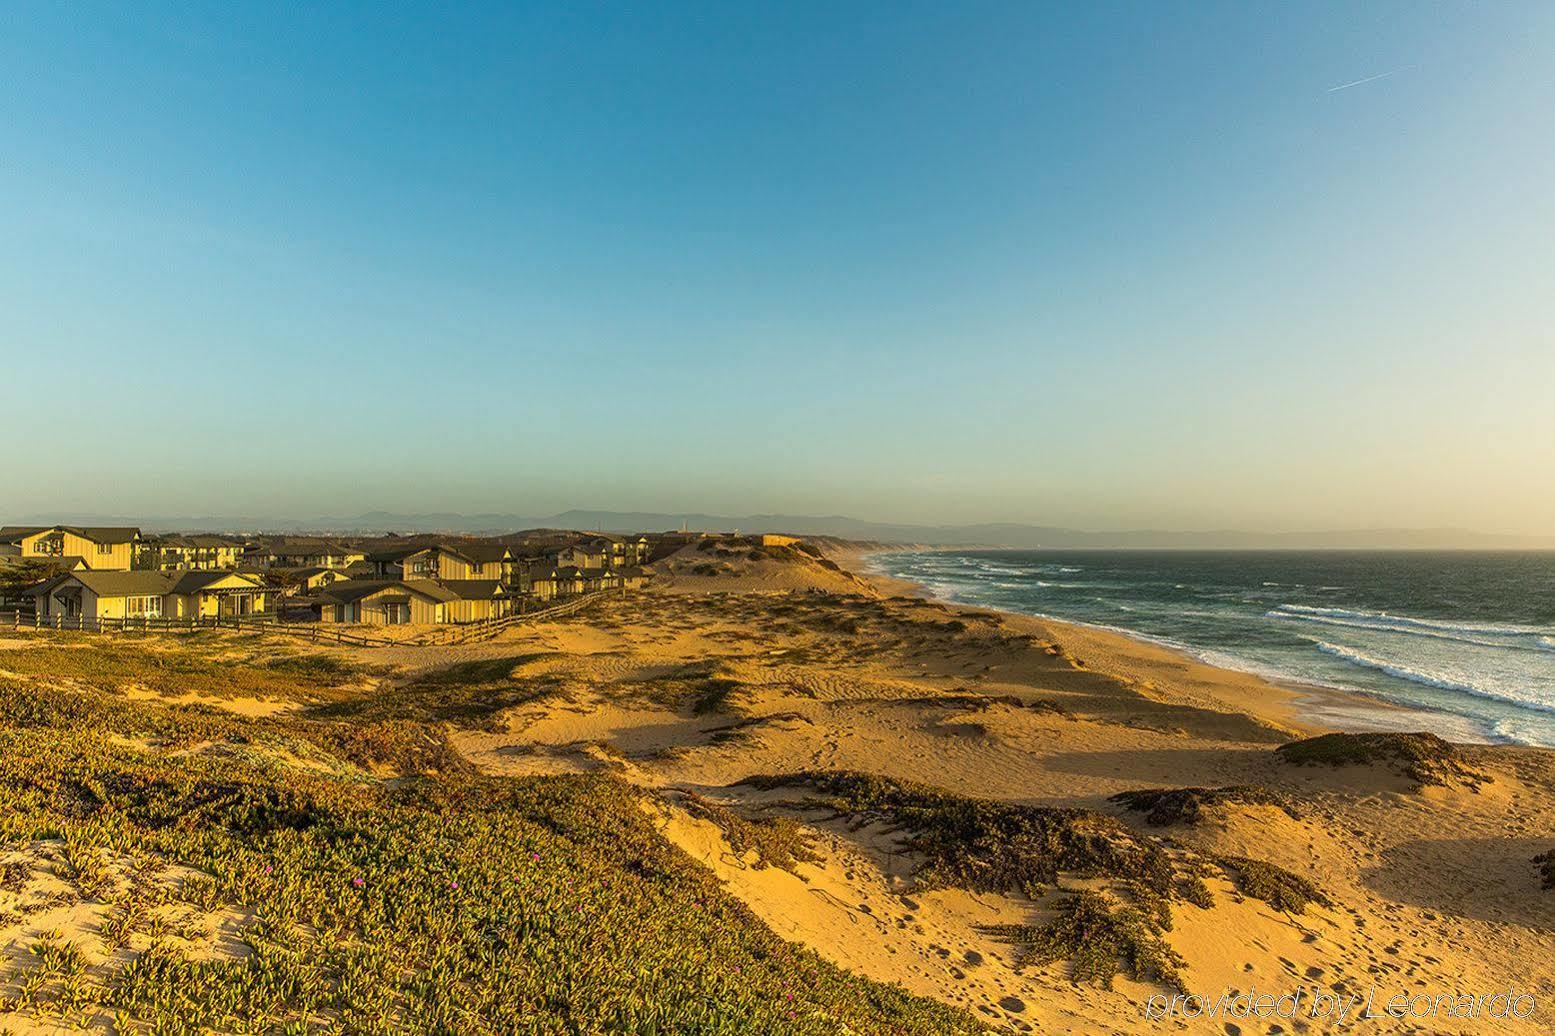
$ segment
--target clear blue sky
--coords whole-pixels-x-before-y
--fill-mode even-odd
[[[1549,533],[1555,519],[1555,4],[773,4],[337,5],[260,10],[259,5],[25,4],[9,7],[0,41],[0,393],[11,441],[0,449],[0,517],[54,509],[124,514],[351,514],[372,510],[546,513],[567,507],[848,514],[878,519],[1030,521],[1091,527],[1292,528],[1455,525]]]

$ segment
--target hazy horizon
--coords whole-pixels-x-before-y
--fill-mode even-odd
[[[775,532],[866,541],[1015,549],[1388,550],[1555,550],[1555,536],[1523,536],[1484,530],[1449,528],[1300,529],[1277,530],[1125,528],[1080,529],[1023,523],[915,524],[842,515],[713,515],[697,512],[601,511],[571,509],[551,514],[461,514],[445,512],[374,511],[351,515],[135,515],[92,513],[0,514],[0,524],[134,525],[147,534],[196,531],[318,535],[427,534],[496,535],[542,528],[628,532],[675,530],[758,533]]]
[[[375,510],[543,515],[569,510],[880,516],[908,524],[1025,523],[1074,529],[1309,530],[1458,528],[1531,537],[1555,535],[1555,135],[1555,7],[1548,5],[939,5],[369,6],[256,9],[86,3],[19,7],[0,42],[11,88],[0,134],[0,401],[13,423],[0,457],[0,508],[12,514],[352,515]]]

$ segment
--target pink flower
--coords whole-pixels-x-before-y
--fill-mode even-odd
[[[459,882],[456,880],[452,880],[450,884],[451,889],[455,890],[459,889]]]
[[[266,865],[263,869],[263,873],[267,875],[273,873],[273,865]]]
[[[365,886],[365,879],[359,876],[352,879],[352,885],[358,888]]]

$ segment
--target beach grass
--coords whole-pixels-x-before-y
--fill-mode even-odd
[[[493,779],[458,763],[439,724],[404,712],[244,717],[201,706],[124,699],[82,669],[69,686],[0,679],[0,925],[32,923],[63,904],[95,910],[103,921],[55,937],[43,932],[25,957],[0,964],[0,1012],[39,1022],[90,1022],[122,1032],[264,1031],[586,1033],[970,1033],[980,1025],[962,1011],[848,974],[811,951],[779,940],[705,870],[660,836],[640,806],[641,792],[606,775]],[[281,673],[306,685],[322,674],[254,664],[228,664],[230,679],[265,687]],[[803,852],[792,832],[755,826],[754,844],[777,861]],[[224,951],[195,952],[221,924],[235,926]],[[456,689],[493,677],[466,671],[451,680]],[[421,688],[434,697],[449,688],[427,680]]]

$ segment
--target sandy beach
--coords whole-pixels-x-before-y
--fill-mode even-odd
[[[777,934],[856,974],[968,1011],[995,1032],[1549,1032],[1555,1019],[1555,901],[1532,858],[1555,847],[1555,756],[1541,749],[1442,745],[1442,755],[1301,761],[1279,747],[1327,731],[1334,717],[1377,711],[1377,704],[1216,668],[1165,648],[1095,629],[941,603],[862,571],[857,553],[687,549],[657,564],[652,586],[555,621],[510,629],[489,643],[328,650],[359,675],[330,695],[438,725],[461,760],[483,774],[515,778],[608,773],[635,790],[643,816]],[[1074,859],[1148,859],[1170,879],[1149,896],[1129,866],[1079,864],[1023,886],[981,876],[1031,847],[957,845],[971,860],[954,880],[934,877],[924,802],[951,818],[972,811],[1001,823],[1043,824]],[[1130,950],[1082,972],[1085,947],[1032,960],[1032,940],[1079,900],[1159,910],[1160,931],[1137,943],[1176,962],[1173,982],[1131,974]],[[239,687],[203,700],[226,714],[280,724],[316,705]],[[834,791],[838,774],[887,782],[877,805],[850,805]],[[1222,998],[1265,994],[1284,999],[1295,1014],[1229,1015]],[[1528,1017],[1489,1017],[1480,1000],[1511,989]],[[252,664],[256,651],[293,651],[234,639],[211,647]],[[1191,789],[1161,806],[1113,798],[1154,789]],[[457,694],[458,705],[421,705],[417,694]],[[1417,1013],[1394,1017],[1383,1008],[1401,995]],[[302,770],[315,765],[292,754],[268,764]],[[26,955],[20,928],[4,952]],[[131,701],[165,693],[138,686]]]
[[[510,643],[467,649],[483,659],[521,655],[513,674],[551,682],[557,694],[504,714],[501,729],[455,734],[458,748],[486,771],[514,775],[608,769],[653,793],[643,801],[669,838],[707,866],[776,931],[855,971],[973,1011],[999,1029],[1060,1032],[1141,1031],[1285,1032],[1357,1025],[1374,1031],[1547,1031],[1555,1021],[1555,893],[1542,890],[1532,856],[1555,846],[1555,762],[1540,749],[1463,747],[1462,764],[1484,779],[1424,786],[1394,763],[1296,767],[1275,754],[1276,746],[1331,729],[1333,718],[1375,719],[1387,706],[1338,692],[1276,684],[1106,631],[930,601],[916,588],[864,573],[857,554],[832,554],[834,564],[685,555],[663,563],[653,591]],[[962,796],[1114,814],[1140,835],[1211,858],[1249,857],[1279,865],[1325,891],[1330,905],[1282,912],[1212,876],[1213,906],[1178,906],[1167,941],[1182,958],[1189,991],[1329,994],[1394,993],[1493,994],[1511,983],[1539,1001],[1536,1019],[1302,1018],[1152,1018],[1145,1008],[1164,988],[1119,977],[1110,989],[1074,980],[1066,962],[1017,968],[1018,948],[989,933],[1001,926],[1040,923],[1053,904],[1020,896],[918,888],[904,832],[829,815],[798,789],[754,789],[747,778],[800,771],[857,771],[933,786]],[[816,860],[787,868],[759,866],[717,823],[683,805],[694,798],[754,819],[795,818],[815,836]],[[1268,788],[1286,807],[1224,802],[1194,822],[1158,826],[1110,801],[1118,792],[1161,788]],[[717,680],[716,705],[686,707],[682,684]]]

